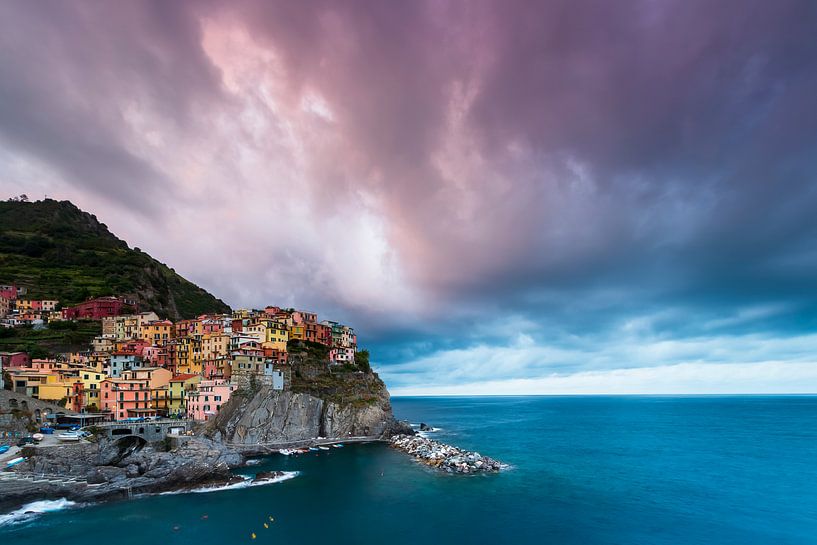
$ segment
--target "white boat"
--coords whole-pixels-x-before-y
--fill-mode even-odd
[[[343,448],[344,446],[344,445],[339,443],[337,444],[333,444],[332,447],[337,448]]]
[[[296,451],[292,449],[280,449],[279,452],[280,454],[288,456],[293,454],[298,451]]]
[[[330,450],[329,447],[323,446],[322,446],[317,447],[321,450]]]
[[[69,442],[78,442],[81,437],[79,433],[75,432],[70,432],[70,431],[58,435],[57,437],[60,441]]]

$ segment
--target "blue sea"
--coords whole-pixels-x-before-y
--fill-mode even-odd
[[[275,455],[241,471],[284,470],[295,477],[274,484],[212,492],[154,496],[100,505],[66,507],[34,517],[8,516],[0,527],[2,545],[115,543],[119,545],[154,543],[233,545],[237,543],[428,544],[718,544],[817,544],[817,396],[645,397],[590,397],[394,398],[393,403],[397,417],[434,426],[433,438],[495,457],[512,466],[497,476],[455,476],[438,473],[381,444],[356,445],[293,457]]]

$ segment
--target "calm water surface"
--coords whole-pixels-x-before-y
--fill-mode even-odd
[[[471,477],[441,475],[380,444],[360,445],[296,457],[273,456],[239,473],[267,470],[299,471],[294,479],[266,486],[199,494],[165,495],[49,513],[25,522],[0,525],[0,545],[114,543],[118,545],[154,543],[207,544],[261,543],[406,544],[426,543],[601,544],[817,544],[817,397],[514,397],[492,398],[394,398],[396,416],[442,428],[432,437],[498,458],[514,466],[500,475]]]

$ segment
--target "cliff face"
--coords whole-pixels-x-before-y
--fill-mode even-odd
[[[387,389],[376,374],[350,370],[336,371],[324,365],[303,364],[293,368],[289,390],[275,392],[269,387],[239,390],[220,410],[214,419],[208,422],[204,433],[215,440],[233,446],[244,447],[281,445],[314,439],[318,437],[342,439],[352,437],[382,438],[391,434],[399,425],[394,419]]]

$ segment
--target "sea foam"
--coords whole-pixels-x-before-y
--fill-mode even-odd
[[[75,506],[75,502],[62,498],[55,500],[43,500],[30,503],[25,505],[19,509],[6,514],[0,515],[0,526],[20,523],[38,516],[44,513],[59,511],[65,509]]]
[[[206,493],[246,488],[271,484],[282,482],[296,477],[299,473],[298,471],[291,471],[289,472],[283,472],[283,475],[258,482],[253,482],[254,477],[245,475],[236,475],[244,480],[240,482],[217,486],[208,486],[186,490],[172,491],[160,493],[159,495],[172,495],[190,493]]]

